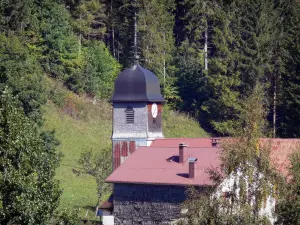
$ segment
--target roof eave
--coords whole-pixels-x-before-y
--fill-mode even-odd
[[[210,187],[214,185],[210,184],[212,185],[206,184],[194,184],[190,183],[192,184],[186,183],[187,184],[179,183],[166,183],[150,182],[141,182],[127,181],[123,181],[109,180],[105,180],[106,183],[121,184],[141,184],[148,185],[146,184],[150,185],[148,184],[155,185],[163,185],[180,186],[189,186],[206,187]]]

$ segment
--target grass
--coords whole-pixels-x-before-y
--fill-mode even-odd
[[[61,208],[66,208],[71,209],[75,207],[80,207],[80,216],[85,218],[87,209],[89,214],[93,213],[88,210],[91,207],[95,206],[97,202],[96,183],[92,177],[87,175],[82,175],[78,176],[73,173],[73,169],[78,169],[79,166],[78,161],[82,152],[87,151],[91,151],[95,153],[100,153],[102,149],[110,145],[109,137],[110,137],[111,124],[106,120],[83,120],[75,118],[61,111],[52,103],[48,103],[44,108],[45,112],[44,114],[45,118],[45,129],[50,130],[56,130],[56,136],[60,142],[59,151],[63,153],[61,164],[57,171],[56,177],[60,181],[63,192],[61,199]]]
[[[94,210],[97,203],[97,197],[96,182],[91,176],[85,175],[76,176],[72,170],[80,168],[78,160],[83,152],[88,151],[100,154],[102,149],[111,148],[111,142],[112,120],[111,121],[112,112],[111,105],[106,102],[98,102],[94,105],[92,100],[88,98],[79,97],[72,93],[63,89],[64,88],[48,80],[50,89],[54,92],[55,99],[49,100],[47,104],[43,107],[45,122],[44,129],[49,130],[55,130],[57,139],[60,141],[59,151],[63,153],[61,164],[57,171],[56,177],[60,182],[63,193],[61,199],[60,208],[72,209],[79,208],[79,213],[81,218],[96,219]],[[169,109],[165,105],[163,121],[163,130],[166,137],[204,137],[208,136],[195,120],[183,114],[177,113]]]
[[[171,110],[166,106],[164,107],[163,116],[163,132],[165,137],[167,138],[186,137],[191,138],[204,137],[208,137],[209,135],[200,127],[198,122],[193,118],[188,116],[185,114],[177,112]]]

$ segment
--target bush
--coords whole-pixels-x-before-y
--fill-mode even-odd
[[[103,42],[95,41],[90,41],[87,46],[85,53],[86,64],[84,68],[83,75],[85,83],[85,89],[86,93],[97,96],[102,99],[105,99],[111,96],[114,88],[114,82],[121,68],[120,64],[115,60],[108,50]]]

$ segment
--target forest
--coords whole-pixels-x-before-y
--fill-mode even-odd
[[[109,100],[114,87],[114,80],[122,69],[131,67],[138,56],[139,64],[155,73],[160,80],[162,92],[169,107],[177,111],[183,112],[196,119],[207,132],[215,136],[229,136],[235,134],[244,102],[248,99],[257,85],[262,86],[262,101],[267,118],[263,135],[269,137],[296,138],[300,136],[300,58],[300,2],[296,0],[1,0],[0,5],[0,146],[0,157],[1,185],[9,188],[1,190],[0,203],[1,223],[6,223],[15,212],[25,224],[41,224],[52,216],[58,202],[60,191],[58,184],[54,181],[55,171],[61,156],[54,150],[58,144],[53,132],[43,131],[42,127],[44,122],[42,108],[49,99],[60,104],[55,93],[46,92],[47,76],[61,83],[71,91],[80,96],[84,95],[95,100]],[[17,210],[21,207],[31,209],[29,217],[22,217]],[[16,188],[26,184],[34,187],[24,194]],[[3,204],[13,200],[20,205],[12,204],[6,213],[2,209]],[[33,150],[22,155],[17,152],[26,144]],[[39,191],[41,187],[47,187],[48,192],[44,195]],[[12,189],[21,195],[10,195]],[[36,165],[32,168],[28,166],[34,160]],[[43,178],[35,179],[40,172]],[[43,157],[37,157],[42,150]],[[20,199],[34,199],[25,202]]]
[[[45,74],[62,82],[71,90],[78,94],[86,94],[92,97],[103,99],[110,99],[114,80],[121,69],[131,67],[136,53],[140,57],[139,63],[156,74],[161,82],[161,87],[168,104],[175,109],[185,112],[198,119],[202,126],[209,132],[219,136],[230,135],[234,129],[234,121],[239,115],[241,102],[245,100],[257,82],[264,86],[264,99],[268,112],[268,136],[277,137],[299,137],[300,131],[297,126],[300,116],[298,82],[300,53],[299,33],[300,29],[299,2],[295,0],[242,1],[238,0],[217,1],[193,0],[153,0],[149,1],[139,0],[53,0],[6,0],[1,2],[0,10],[1,50],[1,87],[9,86],[23,104],[26,115],[35,120],[40,120],[39,107],[44,103],[46,98],[42,92],[43,78]]]

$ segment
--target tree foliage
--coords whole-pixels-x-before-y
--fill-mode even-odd
[[[278,132],[280,136],[287,137],[299,137],[299,131],[298,127],[293,125],[298,123],[299,116],[299,85],[300,63],[300,41],[299,37],[300,33],[300,4],[293,0],[284,2],[279,5],[282,15],[285,18],[283,26],[285,38],[284,40],[285,52],[283,56],[284,66],[284,71],[282,74],[282,103],[279,107],[280,113],[280,125],[278,128]]]
[[[139,48],[141,55],[141,63],[147,68],[154,72],[158,77],[162,85],[162,89],[166,99],[173,99],[170,92],[174,91],[174,87],[172,91],[174,68],[173,59],[174,43],[173,31],[174,25],[174,16],[172,12],[175,8],[175,0],[166,0],[162,1],[152,0],[150,1],[141,1],[138,11]]]
[[[299,69],[299,2],[295,0],[282,1],[278,0],[249,0],[245,1],[235,0],[226,1],[184,0],[145,1],[111,0],[98,1],[94,0],[37,1],[29,0],[6,0],[1,2],[0,13],[0,29],[4,36],[17,38],[22,49],[27,49],[27,65],[35,68],[36,73],[44,72],[48,75],[64,82],[67,87],[79,94],[87,93],[104,99],[109,97],[118,68],[133,66],[136,48],[142,65],[151,70],[160,78],[163,93],[171,106],[193,115],[199,119],[208,131],[221,135],[230,135],[233,130],[233,121],[238,118],[244,98],[250,94],[257,80],[267,87],[264,98],[268,104],[268,124],[273,127],[273,136],[290,137],[299,137],[299,130],[292,124],[297,123],[299,109],[299,94],[297,90]],[[30,111],[35,110],[43,101],[38,100],[34,106],[28,106]]]
[[[42,119],[40,108],[46,101],[46,96],[44,92],[43,75],[41,67],[34,55],[31,54],[29,50],[16,35],[9,35],[1,34],[0,37],[0,89],[2,92],[7,85],[11,89],[13,94],[18,96],[18,98],[21,102],[24,109],[25,114],[32,119],[41,122],[41,117]]]
[[[290,165],[288,178],[281,184],[280,193],[280,197],[277,208],[276,208],[278,216],[278,222],[283,224],[287,224],[300,225],[300,151],[298,148],[295,152],[290,155],[291,167]]]
[[[268,143],[260,143],[259,138],[263,136],[265,128],[265,120],[266,112],[264,108],[263,93],[261,86],[257,85],[252,93],[243,103],[240,116],[235,125],[235,135],[233,139],[229,139],[222,142],[221,160],[222,162],[221,170],[212,170],[208,171],[215,183],[214,187],[206,193],[203,190],[199,196],[199,191],[191,189],[186,205],[189,210],[188,220],[190,224],[271,224],[266,214],[261,213],[267,203],[268,198],[276,196],[274,187],[278,184],[280,180],[270,162],[270,148]],[[223,185],[227,185],[230,190],[227,197],[223,198],[221,190]],[[227,184],[225,179],[233,179],[233,185]]]
[[[58,182],[54,179],[55,171],[59,163],[60,158],[55,149],[55,143],[50,133],[44,133],[41,137],[39,133],[38,127],[27,118],[24,113],[18,102],[6,88],[5,91],[1,93],[0,102],[1,107],[0,112],[0,160],[1,164],[0,169],[0,218],[1,224],[48,224],[55,211],[58,206],[61,192],[58,186]]]
[[[94,155],[90,152],[83,152],[81,158],[79,159],[79,163],[83,166],[83,170],[81,171],[73,171],[77,174],[84,173],[93,176],[96,180],[97,186],[98,200],[98,204],[103,196],[103,195],[108,193],[111,189],[111,185],[107,183],[105,183],[105,180],[111,172],[112,170],[111,149],[105,149],[100,153],[102,154]]]

